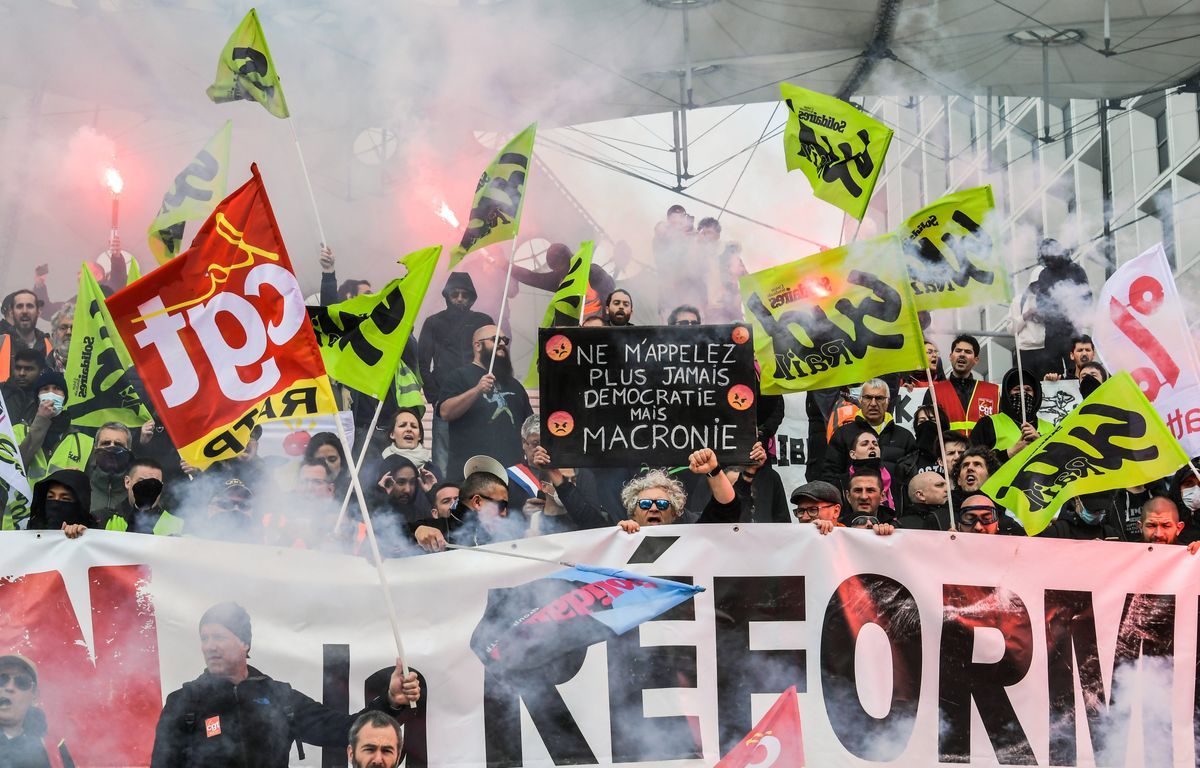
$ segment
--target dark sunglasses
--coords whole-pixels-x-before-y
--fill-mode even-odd
[[[677,320],[673,325],[680,326],[697,326],[701,325],[700,321],[696,320]]]
[[[469,298],[470,294],[469,291],[458,289],[460,290],[451,290],[448,295],[452,298]]]
[[[666,499],[640,499],[637,503],[638,508],[644,511],[650,510],[652,506],[663,512],[670,510],[672,506],[670,501]]]
[[[14,674],[6,673],[0,673],[0,688],[8,686],[10,680],[18,690],[27,691],[32,689],[34,685],[34,680],[28,675],[21,673]]]
[[[511,339],[507,336],[502,335],[497,338],[490,336],[479,340],[474,343],[481,343],[493,340],[499,343],[507,345],[510,343]]]
[[[502,513],[506,511],[509,503],[507,499],[498,499],[481,494],[476,494],[476,496],[483,499],[491,502],[497,505]]]

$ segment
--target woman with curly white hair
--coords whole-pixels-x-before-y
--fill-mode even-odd
[[[676,523],[683,512],[687,495],[682,484],[661,470],[652,470],[630,480],[621,490],[621,500],[628,518],[619,522],[620,528],[629,533],[637,533],[641,526],[661,525]],[[741,512],[731,480],[719,465],[714,451],[706,448],[692,453],[689,457],[688,469],[693,473],[706,475],[712,496],[698,521],[702,523],[736,521]]]

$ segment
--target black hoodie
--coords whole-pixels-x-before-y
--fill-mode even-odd
[[[1022,422],[1020,403],[1013,403],[1008,393],[1021,382],[1015,367],[1005,373],[1001,383],[999,402],[1000,416],[1009,418],[1019,427]],[[997,442],[996,415],[981,418],[972,431],[970,437],[972,445],[980,445],[994,449]],[[1040,433],[1043,425],[1039,425],[1037,413],[1041,406],[1043,395],[1040,381],[1027,370],[1022,369],[1021,375],[1025,384],[1033,389],[1032,409],[1027,409],[1026,420],[1037,427]],[[1002,462],[1008,458],[1006,454],[999,457]]]
[[[33,486],[28,530],[59,530],[63,524],[81,524],[94,529],[99,525],[89,512],[90,508],[91,491],[90,482],[86,474],[77,469],[63,469],[55,472]],[[57,483],[68,487],[74,492],[76,499],[73,508],[61,509],[57,503],[47,509],[47,494],[51,483]]]
[[[440,377],[470,363],[473,358],[472,337],[477,329],[494,323],[493,319],[485,314],[470,310],[478,297],[470,275],[464,272],[451,272],[442,291],[447,308],[426,318],[418,342],[418,353],[420,370],[427,402],[435,403],[442,399]],[[449,297],[452,290],[465,289],[470,293],[470,302],[465,310],[452,308]]]

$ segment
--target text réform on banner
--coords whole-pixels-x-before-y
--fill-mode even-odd
[[[511,674],[480,658],[473,640],[487,617],[496,617],[492,637],[504,636],[515,614],[491,610],[511,589],[552,579],[557,567],[471,551],[389,560],[384,565],[405,612],[409,661],[428,682],[427,716],[406,726],[406,741],[428,743],[428,766],[504,765],[521,768],[585,765],[661,768],[712,765],[743,743],[780,693],[795,685],[807,765],[825,767],[970,765],[1105,765],[1193,767],[1198,594],[1194,560],[1183,547],[984,536],[901,530],[891,537],[842,528],[823,538],[812,525],[666,525],[633,537],[599,529],[505,543],[502,550],[573,562],[584,560],[705,589],[616,637],[609,634]],[[203,669],[196,622],[209,606],[231,599],[245,607],[253,622],[255,668],[342,712],[353,712],[385,687],[396,659],[372,564],[348,555],[95,531],[75,541],[18,531],[0,533],[0,645],[38,664],[39,702],[49,721],[48,745],[65,738],[83,765],[146,766],[164,697]],[[616,608],[574,588],[555,609],[609,617]],[[306,746],[311,765],[331,756]],[[608,587],[627,596],[626,580]],[[332,752],[344,763],[344,745]]]
[[[240,454],[257,422],[279,418],[298,418],[337,410],[300,290],[256,166],[252,166],[252,178],[222,202],[201,228],[188,251],[111,297],[107,302],[115,324],[138,369],[157,412],[185,461],[199,468]]]
[[[539,330],[539,366],[542,443],[558,466],[627,466],[631,460],[655,466],[686,466],[689,453],[711,447],[722,463],[745,463],[756,438],[756,394],[751,331],[744,324],[704,326],[548,327]]]

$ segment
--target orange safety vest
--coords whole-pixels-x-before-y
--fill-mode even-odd
[[[834,432],[841,426],[853,422],[860,412],[859,407],[848,401],[843,400],[833,411],[827,424],[826,437],[827,444],[831,439]]]
[[[603,311],[603,299],[589,283],[585,295],[585,301],[583,313],[580,318],[581,321],[592,315],[599,314]]]
[[[0,336],[0,364],[0,382],[8,381],[10,377],[10,372],[12,349],[12,338],[10,334],[4,334]],[[45,348],[44,355],[48,358],[53,349],[50,339],[46,337],[43,341]]]
[[[999,404],[999,385],[984,381],[976,381],[967,407],[965,411],[951,380],[934,381],[934,392],[938,405],[946,413],[949,423],[949,429],[968,436],[976,424],[981,418],[998,412]]]

